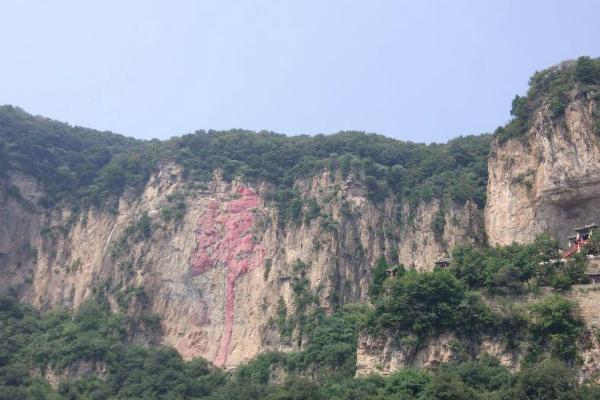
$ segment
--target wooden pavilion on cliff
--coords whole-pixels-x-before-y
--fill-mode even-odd
[[[597,228],[597,224],[593,223],[578,227],[574,228],[575,234],[568,237],[569,241],[569,248],[563,252],[563,258],[567,258],[580,251],[588,242]]]

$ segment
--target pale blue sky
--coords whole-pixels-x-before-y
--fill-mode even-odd
[[[511,98],[526,90],[527,80],[534,71],[579,55],[600,56],[600,1],[418,1],[351,0],[243,1],[130,1],[1,0],[0,5],[0,34],[2,38],[2,56],[0,60],[0,104],[17,104],[28,111],[75,124],[113,131],[142,138],[165,138],[201,129],[265,129],[290,134],[330,133],[349,129],[363,130],[416,141],[443,141],[458,135],[491,131],[507,120]]]

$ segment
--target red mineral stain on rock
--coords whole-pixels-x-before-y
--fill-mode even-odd
[[[197,248],[191,260],[191,270],[194,275],[201,274],[213,267],[226,269],[226,294],[224,318],[225,322],[224,330],[218,350],[214,360],[214,364],[220,366],[224,365],[229,354],[234,320],[235,290],[236,280],[243,275],[263,265],[265,254],[264,246],[254,243],[252,236],[252,230],[255,220],[253,211],[260,203],[260,198],[254,190],[246,187],[242,187],[237,190],[239,197],[232,200],[220,202],[211,202],[202,216],[198,218]]]

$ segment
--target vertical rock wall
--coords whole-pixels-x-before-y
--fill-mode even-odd
[[[450,361],[457,356],[455,349],[466,350],[466,354],[459,354],[460,358],[466,356],[474,360],[486,354],[498,358],[502,364],[513,371],[518,370],[524,362],[528,344],[524,341],[516,348],[508,348],[506,343],[500,337],[484,337],[479,340],[457,340],[456,336],[450,333],[444,333],[427,339],[417,345],[417,338],[411,335],[402,336],[397,332],[388,331],[376,336],[361,334],[358,340],[357,353],[357,376],[366,376],[370,374],[387,375],[399,369],[412,367],[433,370],[437,369],[439,365]],[[600,344],[598,340],[600,329],[600,292],[592,285],[573,286],[573,290],[565,295],[578,303],[580,315],[585,325],[584,339],[578,344],[581,351],[581,364],[578,376],[583,379],[597,376],[600,371]],[[515,304],[524,306],[552,293],[550,290],[542,290],[540,293],[501,299],[503,303],[509,301]],[[490,305],[497,306],[495,299],[489,298]],[[461,342],[460,346],[452,345]]]
[[[264,194],[271,189],[267,183],[225,182],[217,172],[211,182],[186,182],[178,165],[164,162],[152,176],[142,194],[127,193],[121,198],[116,212],[92,209],[77,213],[58,207],[47,213],[31,205],[43,194],[35,182],[26,176],[15,175],[2,186],[17,185],[26,201],[14,199],[5,193],[0,199],[0,212],[4,222],[0,228],[0,290],[13,293],[41,309],[59,307],[75,308],[95,294],[106,294],[114,310],[140,316],[156,315],[160,318],[162,334],[155,339],[174,347],[186,358],[201,356],[225,367],[233,367],[265,350],[292,350],[297,344],[281,341],[272,321],[282,300],[290,313],[295,312],[292,287],[293,265],[299,260],[306,264],[306,276],[310,290],[318,296],[320,306],[327,311],[346,303],[366,301],[372,266],[380,256],[422,270],[432,269],[434,260],[443,255],[458,241],[478,241],[482,236],[481,212],[473,204],[441,206],[437,201],[422,204],[414,211],[390,197],[378,204],[370,200],[361,178],[352,174],[344,177],[338,172],[324,171],[296,182],[295,186],[303,204],[299,218],[283,220],[275,205],[264,202]],[[177,218],[164,218],[165,210],[173,206],[173,197],[184,203],[184,212]],[[138,226],[146,215],[150,223],[148,232]],[[438,231],[434,233],[433,218],[441,218]]]
[[[547,105],[536,111],[531,129],[523,140],[513,139],[506,142],[493,144],[488,164],[489,177],[485,215],[485,227],[490,244],[506,244],[531,241],[539,233],[550,232],[566,246],[566,237],[573,233],[571,228],[593,222],[600,223],[600,133],[596,122],[598,106],[590,94],[574,91],[569,94],[569,103],[563,116],[554,119]]]

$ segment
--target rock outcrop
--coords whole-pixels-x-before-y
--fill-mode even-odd
[[[233,367],[266,350],[295,350],[302,341],[282,341],[273,320],[282,304],[294,313],[293,266],[298,260],[304,262],[308,286],[326,313],[342,304],[366,302],[372,267],[380,256],[419,270],[432,270],[435,259],[448,255],[451,248],[460,242],[504,244],[530,241],[537,233],[550,231],[558,238],[564,239],[572,226],[600,221],[600,144],[595,125],[597,103],[585,93],[573,92],[563,118],[554,119],[546,106],[538,110],[526,139],[494,143],[489,161],[488,202],[484,213],[473,203],[459,204],[435,199],[412,206],[392,195],[376,200],[370,197],[362,176],[328,169],[293,182],[299,206],[292,218],[266,199],[274,188],[266,182],[225,181],[217,170],[211,181],[199,182],[186,179],[180,166],[170,162],[160,164],[141,193],[126,192],[119,200],[117,210],[96,207],[76,211],[66,204],[46,210],[36,205],[44,194],[44,188],[28,175],[12,171],[0,183],[0,292],[11,293],[43,310],[59,307],[74,309],[94,295],[106,295],[113,308],[134,316],[158,316],[160,328],[151,339],[141,326],[139,338],[158,341],[174,347],[186,358],[202,356],[221,366]],[[359,350],[359,371],[389,371],[402,366],[430,366],[448,359],[453,338],[441,337],[417,349],[401,348],[391,338],[361,338]],[[509,363],[516,363],[491,339],[470,350],[476,354],[486,349]]]
[[[419,344],[416,336],[410,335],[398,338],[393,332],[387,332],[377,337],[363,334],[359,337],[357,351],[357,365],[356,376],[366,376],[371,374],[386,375],[403,368],[422,368],[432,371],[437,369],[441,364],[449,362],[457,358],[468,358],[473,359],[485,354],[498,358],[502,364],[508,367],[512,370],[516,370],[519,364],[521,355],[517,352],[507,350],[500,340],[492,338],[487,338],[475,343],[469,343],[468,348],[452,334],[443,334],[429,338]]]
[[[292,281],[294,263],[299,260],[305,263],[309,289],[319,297],[319,304],[326,312],[341,304],[366,301],[372,266],[380,256],[422,270],[433,269],[433,262],[459,241],[473,241],[483,237],[482,212],[473,204],[441,206],[437,201],[421,204],[414,210],[390,197],[380,204],[370,199],[360,176],[325,170],[321,173],[297,181],[294,185],[303,204],[299,218],[284,220],[276,205],[264,201],[265,194],[273,189],[265,182],[224,181],[217,170],[211,181],[200,183],[186,180],[179,165],[163,162],[151,177],[142,193],[127,193],[120,198],[117,211],[94,208],[78,211],[66,206],[45,210],[35,205],[43,195],[43,188],[27,175],[13,173],[2,185],[0,208],[2,221],[0,231],[0,291],[11,293],[43,310],[59,307],[75,309],[85,300],[99,294],[106,295],[113,308],[138,317],[156,316],[161,320],[159,337],[148,338],[174,347],[186,358],[201,356],[225,367],[233,367],[265,350],[291,350],[301,344],[282,341],[272,321],[282,300],[290,313],[294,312]]]
[[[440,201],[434,200],[430,202],[420,204],[416,210],[411,210],[405,203],[399,238],[399,262],[408,267],[423,271],[429,271],[433,269],[434,262],[442,256],[450,256],[451,249],[456,245],[462,243],[470,243],[480,245],[485,245],[486,241],[482,211],[473,203],[468,201],[463,205],[453,204],[445,207]],[[439,222],[439,230],[436,229],[436,218]]]
[[[505,366],[514,371],[520,368],[526,354],[527,342],[520,343],[519,348],[508,348],[501,338],[483,337],[476,341],[463,339],[459,340],[455,335],[447,333],[432,337],[420,342],[412,335],[401,336],[397,333],[388,331],[378,335],[370,335],[364,332],[358,338],[356,376],[365,376],[371,374],[387,375],[399,369],[413,367],[434,370],[441,364],[457,358],[464,359],[476,359],[486,354],[495,357]],[[574,286],[567,296],[578,303],[580,315],[585,324],[584,340],[580,344],[581,356],[580,379],[596,376],[600,369],[600,344],[597,339],[600,328],[600,292],[590,285]],[[550,290],[543,290],[540,294],[511,298],[512,302],[524,305],[549,294]],[[492,305],[495,299],[488,299]]]
[[[513,242],[530,242],[538,233],[549,232],[565,245],[567,236],[572,235],[572,228],[593,222],[600,222],[600,134],[597,130],[598,105],[590,93],[574,90],[569,95],[569,100],[563,116],[554,118],[548,105],[543,106],[534,113],[532,125],[525,138],[493,143],[488,165],[489,178],[485,211],[485,228],[490,244],[509,244]]]

